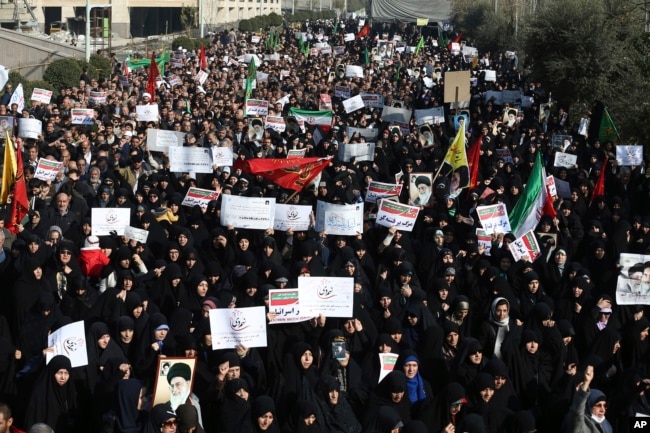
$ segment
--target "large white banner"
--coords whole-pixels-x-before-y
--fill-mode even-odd
[[[209,309],[209,313],[210,329],[212,337],[212,350],[229,349],[233,349],[237,346],[243,346],[248,348],[261,347],[267,347],[266,322],[266,310],[264,306],[259,307],[239,308]]]
[[[185,133],[177,131],[154,129],[152,128],[147,130],[147,146],[149,150],[154,151],[168,152],[168,147],[182,147],[185,137]]]
[[[103,236],[110,235],[114,230],[119,235],[123,235],[125,227],[130,225],[130,209],[126,208],[92,208],[91,213],[92,235],[99,236]]]
[[[264,230],[274,226],[275,204],[275,199],[264,197],[247,197],[224,194],[222,197],[220,220],[222,226],[226,226],[231,225],[237,228],[242,228],[259,229]]]
[[[48,346],[54,350],[46,352],[46,364],[48,364],[55,355],[63,355],[70,359],[72,367],[80,367],[88,365],[87,348],[87,344],[85,336],[84,321],[82,320],[64,326],[51,333],[48,337]]]
[[[295,231],[304,231],[308,230],[311,223],[312,206],[275,203],[275,208],[274,229],[284,231],[291,229]]]
[[[316,225],[316,231],[320,232],[324,231],[329,235],[333,235],[354,236],[358,233],[363,233],[363,214],[364,208],[363,204],[340,205],[319,201],[317,202]]]
[[[301,314],[307,315],[313,317],[317,316],[321,314],[327,317],[335,317],[350,318],[353,314],[354,279],[346,277],[298,277],[298,284]]]
[[[210,149],[197,147],[169,147],[168,151],[170,163],[170,171],[175,172],[209,173],[213,172],[211,161]]]
[[[419,206],[411,206],[389,200],[381,200],[377,215],[376,223],[381,226],[390,227],[396,226],[398,230],[410,232],[413,230],[420,209]]]

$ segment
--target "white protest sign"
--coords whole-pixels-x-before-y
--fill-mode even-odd
[[[573,168],[577,161],[577,155],[570,154],[561,152],[555,152],[554,167],[558,167]]]
[[[346,277],[313,277],[298,277],[298,283],[300,307],[302,314],[315,317],[321,314],[327,317],[337,317],[348,318],[353,316],[353,309],[354,279]]]
[[[359,128],[348,126],[347,125],[346,129],[348,137],[354,138],[354,135],[357,134],[365,138],[366,141],[371,142],[375,142],[378,137],[379,132],[377,128]]]
[[[377,214],[376,224],[387,227],[391,227],[396,226],[398,230],[403,231],[411,232],[415,224],[420,209],[419,206],[412,206],[388,200],[381,200],[381,202]]]
[[[342,161],[349,162],[353,157],[357,161],[373,161],[374,159],[375,143],[340,143],[339,151],[338,156]]]
[[[232,166],[233,162],[233,147],[217,147],[215,146],[211,148],[212,164],[221,167],[228,166]]]
[[[209,311],[210,331],[212,336],[212,350],[228,349],[232,349],[238,346],[243,346],[248,348],[261,347],[267,347],[266,322],[266,313],[264,305],[259,307],[239,308],[211,309]]]
[[[380,199],[387,196],[392,196],[394,195],[399,196],[401,193],[403,185],[401,184],[394,184],[384,183],[376,181],[371,181],[366,192],[365,201],[371,203],[376,203]]]
[[[345,68],[345,77],[348,78],[356,78],[354,77],[362,78],[364,77],[363,68],[362,66],[352,65],[346,65]]]
[[[284,132],[286,129],[286,125],[284,119],[285,118],[273,116],[267,116],[265,120],[264,129],[270,128],[277,132]]]
[[[505,204],[501,203],[488,206],[479,206],[476,210],[483,228],[487,234],[500,233],[507,233],[512,231],[510,225],[507,210]]]
[[[178,75],[174,74],[173,74],[168,77],[168,81],[169,85],[173,87],[174,86],[181,85],[182,83],[182,81]]]
[[[107,92],[105,91],[91,91],[89,95],[89,102],[93,104],[102,104],[106,103],[107,97]]]
[[[49,104],[52,96],[53,92],[49,90],[37,88],[34,88],[33,91],[31,98],[30,97],[31,101],[36,101],[40,102],[44,104]]]
[[[558,196],[554,178],[552,175],[548,175],[546,179],[546,185],[547,191],[549,196],[554,197]]]
[[[384,99],[383,95],[375,94],[364,93],[360,93],[361,97],[363,100],[366,107],[378,108],[382,108],[384,105]]]
[[[58,173],[61,169],[63,165],[63,161],[57,161],[49,160],[44,158],[40,158],[34,174],[35,178],[45,181],[54,181]]]
[[[295,231],[306,231],[310,228],[312,207],[311,206],[276,203],[275,208],[274,229],[284,231],[291,229]]]
[[[307,149],[305,148],[301,148],[303,149],[289,149],[287,152],[287,159],[301,158],[305,157]]]
[[[129,238],[142,243],[146,243],[148,236],[149,232],[150,231],[130,226],[125,226],[123,236]]]
[[[190,187],[183,200],[181,204],[184,206],[192,207],[196,205],[203,207],[207,207],[208,203],[213,200],[217,200],[220,194],[220,193],[215,191],[203,189],[192,187]]]
[[[46,364],[48,364],[54,356],[61,355],[65,356],[71,361],[71,367],[82,367],[88,365],[87,344],[85,336],[84,320],[68,324],[56,330],[48,335],[48,347],[52,347],[55,350],[46,352]]]
[[[498,157],[503,159],[506,164],[509,163],[515,164],[513,159],[509,148],[496,148],[496,153]]]
[[[154,129],[152,128],[147,130],[147,146],[149,151],[156,151],[167,152],[169,147],[182,147],[185,137],[185,133],[178,131]]]
[[[344,36],[344,41],[347,42],[354,41],[355,39],[355,34],[353,33],[346,33]],[[338,46],[337,48],[339,48]]]
[[[513,256],[514,262],[521,260],[532,262],[542,254],[534,232],[531,230],[523,234],[521,237],[510,243],[509,248]]]
[[[495,82],[497,78],[496,74],[496,70],[484,70],[480,72],[484,72],[484,80],[487,82]]]
[[[359,94],[355,96],[342,101],[345,110],[348,114],[363,108],[365,107],[363,100]]]
[[[444,106],[435,107],[428,109],[422,109],[414,110],[414,113],[417,125],[421,125],[426,124],[433,125],[443,123],[445,122],[444,113]]]
[[[492,236],[486,233],[484,229],[476,228],[477,244],[484,247],[484,255],[490,256],[490,252],[492,245]]]
[[[364,208],[362,204],[340,205],[319,201],[317,202],[316,225],[316,231],[320,232],[323,231],[330,235],[354,236],[358,233],[363,233],[363,214]]]
[[[119,235],[124,235],[124,228],[130,224],[130,209],[126,208],[92,208],[91,213],[92,235],[99,236],[103,236],[110,235],[114,230]]]
[[[616,159],[619,166],[636,166],[643,165],[643,146],[639,145],[616,145]]]
[[[199,70],[199,71],[194,78],[194,81],[198,81],[200,85],[203,85],[205,81],[206,81],[208,77],[208,73],[202,70]]]
[[[571,187],[569,182],[567,181],[562,180],[556,177],[554,177],[554,181],[556,188],[558,197],[565,198],[569,199],[571,196]]]
[[[334,54],[337,55],[343,55],[345,52],[345,46],[335,46],[333,49]]]
[[[94,109],[80,109],[74,108],[70,110],[71,116],[71,124],[89,125],[93,125],[94,123],[95,112]]]
[[[275,314],[275,317],[269,321],[269,324],[290,323],[294,323],[306,321],[311,319],[309,315],[302,314],[300,310],[299,293],[299,289],[270,289],[268,294],[269,304],[269,312]]]
[[[246,102],[245,114],[248,116],[268,116],[269,102],[265,100],[249,99]]]
[[[18,118],[18,135],[23,138],[37,139],[42,132],[42,121],[37,119],[29,118]]]
[[[380,382],[392,371],[393,371],[396,365],[399,355],[392,353],[379,353],[380,369],[378,380]]]
[[[222,198],[220,221],[222,226],[226,226],[231,225],[236,228],[240,228],[259,229],[264,230],[274,226],[275,204],[275,199],[264,197],[248,197],[225,194]]]
[[[138,121],[150,122],[148,121],[157,122],[158,120],[158,104],[150,104],[148,105],[136,105],[136,117]]]
[[[349,98],[351,94],[351,90],[349,86],[335,85],[335,95],[333,96],[340,98]]]
[[[398,107],[387,106],[385,105],[382,110],[382,114],[381,117],[383,121],[390,123],[408,124],[410,121],[412,113],[410,109],[406,109]]]
[[[211,161],[210,149],[206,148],[192,147],[168,147],[170,166],[170,171],[175,172],[211,173],[213,172]]]

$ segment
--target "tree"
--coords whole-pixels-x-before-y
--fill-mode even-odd
[[[181,15],[180,19],[183,29],[189,33],[191,29],[197,27],[197,15],[198,15],[196,6],[187,6],[183,4],[181,10]]]
[[[552,0],[544,2],[532,16],[524,23],[522,31],[524,40],[525,65],[530,68],[532,78],[543,82],[557,100],[566,107],[576,103],[590,108],[598,98],[605,102],[623,138],[645,141],[642,130],[636,124],[642,113],[650,110],[646,105],[645,96],[650,88],[648,84],[648,69],[644,61],[649,51],[641,20],[641,15],[630,1],[616,2],[610,0]]]

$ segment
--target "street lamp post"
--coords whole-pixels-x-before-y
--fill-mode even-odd
[[[90,13],[92,8],[111,8],[111,4],[102,4],[90,5],[90,0],[86,0],[86,10],[85,17],[86,21],[85,34],[85,60],[88,62],[90,59]]]

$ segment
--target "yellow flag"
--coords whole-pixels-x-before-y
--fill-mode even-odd
[[[465,125],[463,121],[459,127],[457,134],[452,143],[444,159],[444,163],[449,165],[452,169],[450,187],[450,193],[455,196],[464,188],[469,186],[470,176],[465,144]]]
[[[7,202],[10,191],[14,183],[17,170],[16,153],[8,132],[6,134],[4,158],[4,162],[2,176],[2,180],[0,192],[0,203],[4,204]]]

